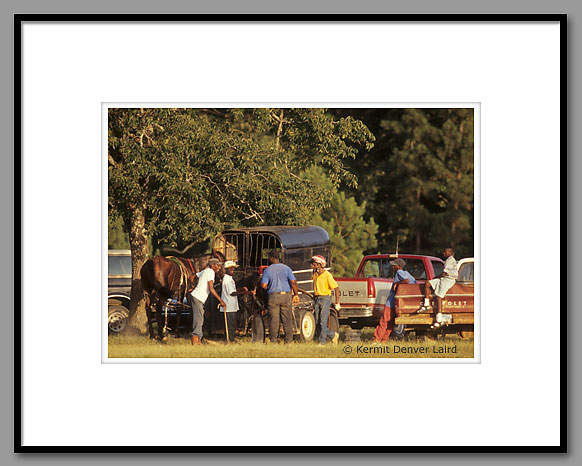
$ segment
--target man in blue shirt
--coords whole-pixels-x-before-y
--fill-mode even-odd
[[[396,289],[398,284],[406,284],[404,283],[416,284],[415,278],[408,272],[403,269],[406,263],[404,259],[398,258],[393,261],[389,261],[394,271],[394,278],[389,296],[384,309],[384,313],[379,324],[375,329],[373,341],[376,342],[386,342],[388,339],[395,325],[395,313],[394,315]]]
[[[285,344],[293,342],[294,327],[292,313],[292,303],[299,303],[297,281],[291,270],[287,265],[280,263],[280,258],[278,250],[274,250],[269,253],[269,258],[271,265],[265,269],[261,282],[262,288],[266,289],[268,294],[268,310],[271,318],[269,327],[270,331],[270,339],[271,343],[278,343],[280,322],[282,322],[285,334]],[[293,299],[291,297],[293,289]]]

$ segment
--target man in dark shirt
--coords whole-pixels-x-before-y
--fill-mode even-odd
[[[297,281],[291,270],[287,265],[280,263],[280,258],[278,250],[274,250],[269,253],[269,258],[271,265],[265,269],[261,282],[262,288],[266,289],[268,294],[268,309],[271,319],[269,328],[270,330],[270,339],[271,343],[278,343],[280,322],[282,322],[285,334],[285,343],[291,343],[293,340],[293,334],[294,328],[292,314],[292,303],[299,303]],[[293,299],[291,297],[293,290]]]

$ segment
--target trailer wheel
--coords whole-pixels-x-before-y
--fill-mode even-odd
[[[124,331],[127,327],[129,318],[128,314],[128,310],[124,307],[120,305],[116,305],[108,307],[108,334],[118,334]]]
[[[252,342],[255,343],[257,342],[264,343],[265,339],[265,328],[263,318],[260,313],[255,313],[252,318],[251,330],[252,334]]]
[[[391,333],[390,337],[397,340],[402,340],[404,337],[406,332],[405,329],[405,324],[397,324],[399,325],[395,325]]]
[[[466,339],[473,338],[474,336],[474,332],[472,331],[461,331],[458,333],[461,338],[462,339]]]
[[[314,314],[310,311],[303,311],[300,318],[299,325],[299,334],[302,341],[312,341],[315,335],[316,325]]]

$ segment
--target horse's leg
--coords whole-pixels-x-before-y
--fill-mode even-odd
[[[163,313],[163,307],[165,300],[160,297],[162,296],[160,296],[157,303],[156,304],[156,316],[158,324],[158,340],[162,342],[164,335],[164,331],[165,321]]]
[[[146,304],[146,313],[148,321],[148,326],[149,336],[150,338],[154,338],[153,326],[153,318],[151,306],[152,306],[152,300],[149,293],[145,292]]]
[[[177,338],[179,337],[179,332],[181,317],[183,306],[183,302],[177,306],[176,311],[176,326],[174,334],[174,337]]]

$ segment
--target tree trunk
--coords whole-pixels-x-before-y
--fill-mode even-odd
[[[130,315],[128,332],[135,334],[146,334],[147,330],[147,318],[145,308],[145,300],[140,275],[141,268],[147,259],[148,253],[148,248],[147,239],[145,231],[145,207],[143,204],[138,206],[134,206],[130,209],[131,213],[129,233],[130,244],[132,259],[132,283],[129,314]]]

